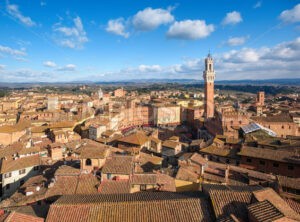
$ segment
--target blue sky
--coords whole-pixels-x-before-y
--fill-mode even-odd
[[[1,81],[14,82],[45,81],[65,81],[82,80],[103,81],[160,78],[178,79],[176,78],[202,79],[202,72],[204,67],[203,60],[210,49],[215,60],[216,80],[245,79],[300,78],[300,0],[249,0],[245,1],[235,0],[221,0],[199,1],[185,0],[179,1],[157,0],[116,1],[60,0],[0,0],[0,71]]]

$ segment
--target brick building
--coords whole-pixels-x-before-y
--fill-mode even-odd
[[[284,137],[284,139],[287,135],[298,136],[300,135],[300,129],[297,125],[297,124],[293,122],[293,119],[286,115],[279,115],[281,116],[277,116],[257,117],[253,117],[254,121],[265,127],[270,129],[276,133],[278,137]]]
[[[300,159],[299,155],[297,156],[294,151],[290,151],[282,149],[280,150],[276,150],[268,148],[251,147],[247,146],[243,146],[240,152],[238,153],[241,157],[240,162],[240,166],[245,168],[254,170],[266,173],[271,173],[277,175],[281,175],[291,177],[299,177],[300,173]]]

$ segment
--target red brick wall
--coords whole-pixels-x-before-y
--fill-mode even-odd
[[[206,83],[205,84],[205,95],[204,108],[206,116],[206,117],[210,118],[214,116],[214,83],[210,82]]]
[[[299,177],[300,173],[300,165],[290,164],[286,163],[282,163],[274,161],[261,159],[248,157],[242,156],[240,166],[245,168],[254,170],[258,171],[262,171],[266,173],[272,173],[282,175],[284,176]],[[279,164],[279,167],[275,167],[274,168],[273,163],[275,163]],[[294,168],[293,170],[289,170],[288,167],[289,166],[293,166]],[[253,161],[251,162],[247,162],[247,158],[249,158]],[[265,163],[265,165],[260,164],[260,161],[264,161]]]

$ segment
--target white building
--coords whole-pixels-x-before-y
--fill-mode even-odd
[[[47,109],[50,110],[57,110],[58,108],[58,97],[48,97],[47,105]]]
[[[32,156],[20,158],[9,160],[3,160],[1,163],[1,167],[2,189],[2,198],[6,198],[10,196],[17,191],[18,188],[25,183],[25,181],[31,177],[35,176],[39,173],[40,167],[40,159],[39,155],[32,155]]]

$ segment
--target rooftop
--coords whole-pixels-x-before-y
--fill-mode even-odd
[[[70,195],[62,197],[52,205],[51,205],[47,219],[48,222],[61,221],[70,221],[74,222],[79,221],[157,221],[179,221],[183,222],[188,221],[212,221],[207,202],[200,192],[173,193],[167,192],[141,192],[143,193],[125,194],[111,194],[103,195],[99,194],[93,195]]]

